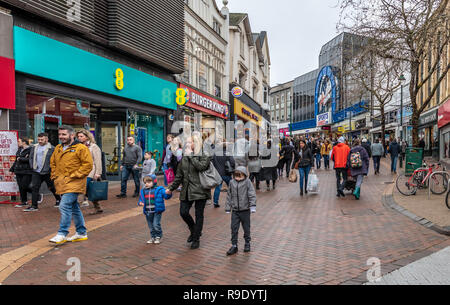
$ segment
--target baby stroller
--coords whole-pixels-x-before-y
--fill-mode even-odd
[[[344,189],[352,192],[353,193],[355,191],[356,187],[356,180],[352,177],[350,168],[347,173],[347,177],[348,177],[346,182],[345,183]]]

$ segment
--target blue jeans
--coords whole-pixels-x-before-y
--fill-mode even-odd
[[[164,185],[167,187],[168,186],[167,179],[165,171],[169,169],[168,165],[166,164],[168,163],[163,163],[162,169],[163,167],[164,181]]]
[[[321,158],[322,158],[321,154],[316,154],[316,167],[318,170],[321,166]]]
[[[219,199],[222,187],[223,184],[220,184],[220,185],[216,187],[214,192],[214,196],[213,200],[215,205],[218,205],[219,203]],[[223,181],[229,186],[229,184],[231,180],[231,176],[222,176]]]
[[[398,156],[391,156],[391,171],[396,172],[397,170],[397,166]]]
[[[150,232],[151,238],[156,238],[158,237],[162,239],[163,235],[161,224],[162,213],[149,213],[151,214],[147,215],[146,216],[147,221]]]
[[[373,156],[374,168],[376,173],[379,173],[380,169],[380,164],[381,156]]]
[[[330,168],[330,156],[328,155],[323,155],[324,163],[325,168],[328,169]]]
[[[78,199],[79,194],[75,193],[69,193],[62,196],[59,208],[61,215],[60,224],[60,228],[57,234],[67,236],[69,233],[69,229],[71,224],[72,216],[73,216],[74,221],[77,233],[84,236],[87,232],[83,215],[79,206]]]
[[[139,169],[134,169],[133,166],[125,165],[124,164],[121,174],[121,194],[126,195],[127,191],[127,184],[130,174],[133,175],[133,179],[135,184],[135,194],[139,194],[140,188],[140,178]]]
[[[310,173],[311,170],[311,166],[307,166],[309,167],[299,167],[300,181],[300,189],[303,190],[304,190],[304,186],[307,187],[308,183],[308,177]]]

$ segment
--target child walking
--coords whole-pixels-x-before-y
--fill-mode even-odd
[[[142,174],[141,189],[142,189],[145,187],[143,179],[147,176],[150,176],[155,174],[156,166],[156,162],[154,159],[154,154],[151,152],[146,152],[144,156],[144,158]]]
[[[238,251],[238,236],[239,230],[241,223],[244,230],[244,237],[245,243],[244,252],[250,252],[250,243],[251,239],[250,232],[250,214],[256,212],[256,193],[252,183],[248,178],[248,173],[246,167],[239,167],[235,170],[233,179],[230,183],[228,190],[228,194],[226,204],[226,213],[232,213],[231,222],[232,246],[227,253],[228,256],[236,254]]]
[[[160,244],[162,239],[163,235],[161,224],[162,213],[165,211],[165,205],[164,200],[170,199],[173,195],[167,195],[164,187],[157,187],[157,178],[155,175],[145,176],[143,181],[145,186],[141,191],[138,205],[143,207],[143,212],[146,217],[147,221],[150,231],[151,238],[146,244]]]

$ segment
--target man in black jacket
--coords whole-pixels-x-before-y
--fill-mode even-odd
[[[48,188],[53,194],[56,200],[55,207],[59,207],[61,197],[56,194],[56,190],[53,182],[51,179],[51,175],[50,160],[55,148],[49,143],[48,134],[44,133],[38,134],[38,144],[32,146],[30,154],[29,163],[32,170],[32,177],[31,181],[32,189],[32,206],[24,210],[26,212],[31,212],[38,211],[38,204],[43,202],[43,194],[38,193],[43,182],[46,183]]]
[[[401,151],[401,148],[399,144],[397,142],[395,138],[390,144],[388,153],[389,152],[391,156],[391,173],[397,173],[397,165],[398,157]]]
[[[284,166],[285,164],[286,168],[286,177],[289,177],[291,167],[293,156],[294,150],[295,150],[293,146],[287,141],[285,141],[280,152],[280,155],[285,156],[283,157],[284,161],[283,166],[281,169],[281,175],[283,174]]]
[[[235,161],[232,156],[227,154],[226,142],[221,142],[223,143],[218,144],[212,159],[212,163],[221,176],[223,181],[229,186],[229,184],[232,178],[232,174],[235,168]],[[222,188],[223,183],[215,188],[213,201],[215,208],[220,208],[219,201],[220,195]]]
[[[372,157],[371,145],[368,143],[367,139],[363,139],[362,142],[361,146],[366,150],[369,156],[369,158],[373,158]]]

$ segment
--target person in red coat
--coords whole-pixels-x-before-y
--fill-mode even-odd
[[[336,172],[337,186],[337,197],[345,197],[344,190],[345,184],[348,178],[347,173],[347,169],[348,157],[350,152],[350,148],[346,143],[345,145],[346,139],[342,137],[338,139],[338,144],[334,147],[331,155],[331,159],[334,163],[334,168]]]

